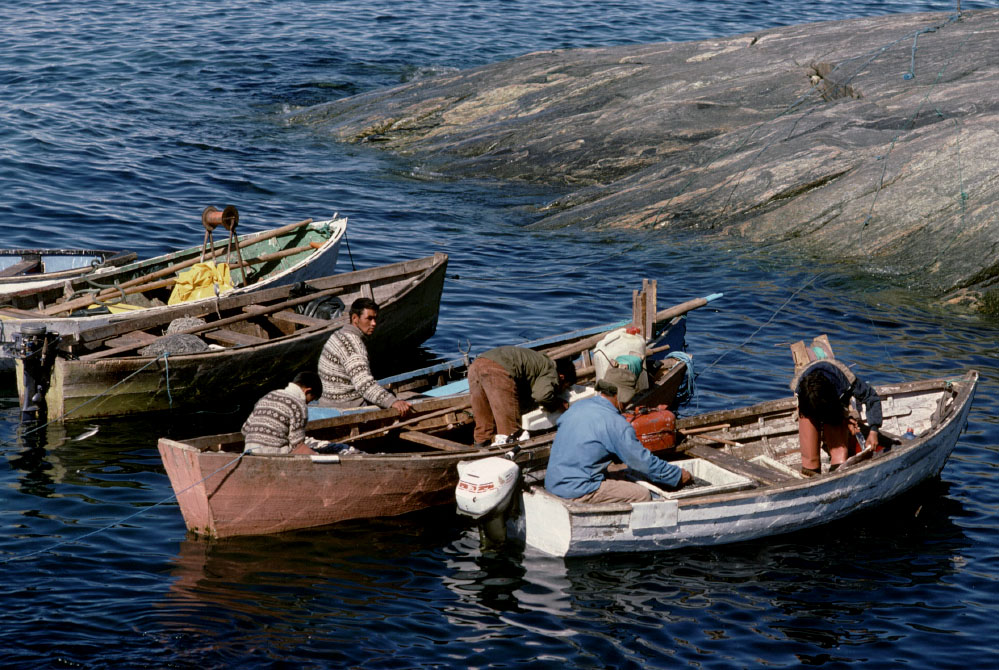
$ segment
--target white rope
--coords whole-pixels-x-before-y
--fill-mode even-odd
[[[64,545],[80,541],[104,531],[109,530],[157,507],[178,498],[182,494],[201,484],[216,474],[225,469],[233,466],[239,462],[246,453],[242,451],[237,458],[222,466],[186,488],[152,505],[126,517],[100,528],[94,530],[79,537],[64,540],[42,549],[18,556],[13,556],[0,559],[0,564],[27,559],[41,554],[50,552]]]

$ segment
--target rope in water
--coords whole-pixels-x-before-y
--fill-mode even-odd
[[[44,553],[49,553],[62,546],[80,541],[111,529],[162,505],[175,500],[182,494],[201,484],[220,472],[237,464],[246,453],[242,452],[233,460],[223,465],[200,480],[160,501],[135,513],[78,537],[66,539],[44,548],[24,554],[0,558],[0,565],[19,560],[25,560]]]
[[[76,412],[90,404],[99,400],[108,395],[117,388],[145,370],[162,358],[165,363],[165,372],[166,376],[168,399],[172,408],[172,399],[169,382],[169,372],[168,351],[152,359],[151,361],[108,388],[104,391],[74,408],[51,420],[25,431],[22,435],[28,435],[41,430],[53,423],[61,422]]]

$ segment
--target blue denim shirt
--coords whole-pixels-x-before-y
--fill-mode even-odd
[[[633,428],[608,399],[598,395],[575,402],[559,419],[557,432],[551,451],[545,481],[546,489],[559,497],[573,499],[597,490],[604,479],[607,466],[616,460],[643,474],[654,482],[673,488],[680,482],[681,468],[654,455],[639,442]]]

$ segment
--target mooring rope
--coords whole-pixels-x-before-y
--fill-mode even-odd
[[[860,246],[864,247],[866,230],[873,217],[874,210],[884,185],[888,167],[888,160],[896,144],[904,133],[911,132],[917,119],[926,105],[932,93],[943,77],[947,70],[946,64],[938,71],[936,76],[930,84],[915,110],[909,117],[901,130],[892,138],[885,155],[881,158],[883,162],[882,169],[868,213],[861,225],[859,239]],[[872,326],[875,336],[881,344],[890,367],[897,372],[901,371],[891,355],[887,341],[882,337],[879,329],[869,308],[861,303],[862,314]],[[955,142],[958,153],[958,188],[961,211],[961,219],[964,224],[966,213],[967,193],[965,192],[960,162],[960,128],[955,118]],[[922,33],[934,32],[937,28],[927,28],[914,35],[910,72],[914,73],[916,47],[915,38]],[[954,50],[956,54],[962,48],[972,35],[968,35]],[[936,107],[934,110],[942,119],[947,117]]]
[[[170,393],[169,388],[169,365],[168,360],[169,352],[166,352],[154,358],[148,363],[130,374],[101,393],[97,395],[58,417],[23,432],[22,436],[28,435],[41,430],[47,427],[51,424],[60,422],[64,420],[75,412],[85,407],[91,403],[101,399],[111,393],[112,391],[151,366],[162,357],[166,365],[168,397]]]
[[[21,560],[25,560],[44,553],[48,553],[67,544],[76,543],[105,531],[109,530],[162,505],[177,499],[180,495],[203,483],[216,474],[227,468],[232,467],[241,461],[246,452],[241,452],[238,457],[218,468],[190,486],[128,516],[78,537],[65,539],[50,546],[25,554],[0,558],[0,564]]]

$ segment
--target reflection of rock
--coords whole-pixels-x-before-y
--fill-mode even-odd
[[[575,190],[547,207],[538,225],[554,227],[569,225],[708,229],[849,262],[907,285],[956,296],[969,289],[984,291],[998,283],[999,266],[996,262],[999,130],[999,10],[962,14],[905,14],[787,27],[733,37],[691,42],[541,52],[462,72],[445,74],[303,110],[290,119],[319,126],[347,142],[376,142],[451,175],[542,182]]]

